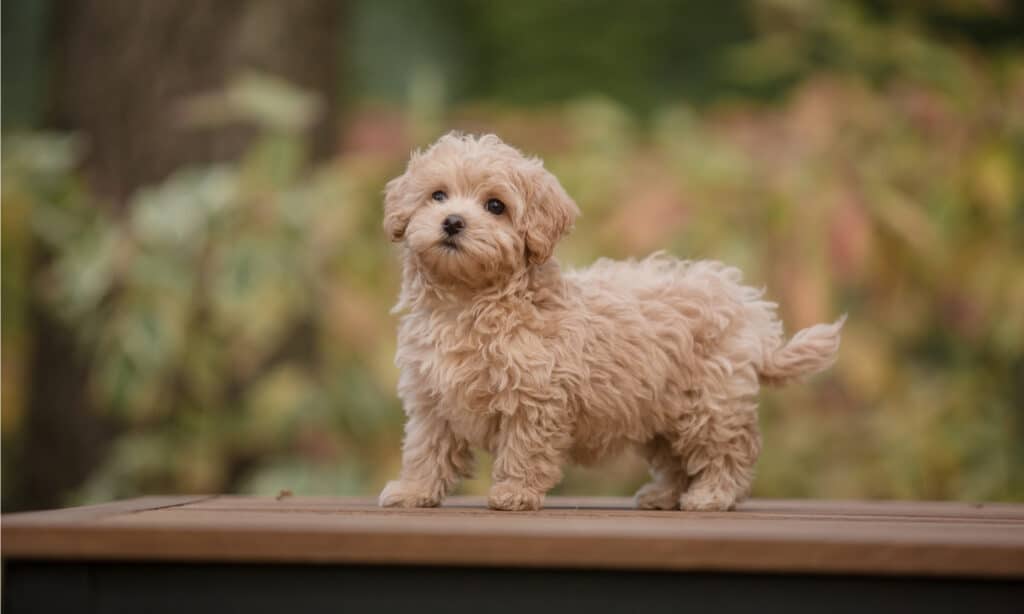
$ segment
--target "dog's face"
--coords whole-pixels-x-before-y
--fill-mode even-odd
[[[414,153],[404,174],[388,183],[385,192],[384,228],[393,241],[404,241],[412,254],[436,282],[474,287],[490,285],[525,267],[542,263],[550,258],[556,243],[570,228],[578,212],[577,207],[553,175],[545,170],[540,160],[526,157],[493,135],[475,136],[448,134],[425,151]]]

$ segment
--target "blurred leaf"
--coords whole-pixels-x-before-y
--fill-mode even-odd
[[[182,110],[185,121],[195,125],[250,122],[269,130],[296,134],[310,126],[320,112],[320,102],[313,96],[299,90],[287,82],[270,75],[253,72],[246,72],[233,79],[223,91],[198,97],[188,102]]]

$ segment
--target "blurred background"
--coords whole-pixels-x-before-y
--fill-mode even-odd
[[[148,493],[373,494],[398,471],[403,415],[395,394],[394,341],[398,262],[380,227],[382,186],[401,170],[410,150],[451,129],[495,132],[514,145],[544,157],[585,213],[558,253],[563,264],[583,266],[599,256],[632,257],[663,249],[685,258],[715,258],[739,266],[779,304],[788,331],[850,313],[838,365],[824,376],[763,395],[764,448],[754,495],[788,497],[1024,500],[1024,7],[1009,0],[864,1],[770,0],[670,1],[276,0],[5,0],[2,5],[2,502],[4,511],[93,502]],[[628,457],[595,469],[572,469],[556,493],[628,495],[646,479],[642,464]],[[480,454],[479,477],[463,485],[462,493],[486,493],[489,458]]]

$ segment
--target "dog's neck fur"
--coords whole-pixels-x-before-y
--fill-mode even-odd
[[[411,253],[406,251],[403,257],[403,279],[398,303],[393,307],[392,313],[416,311],[457,310],[469,311],[487,307],[513,311],[526,307],[541,307],[552,302],[561,303],[565,296],[566,290],[560,267],[553,258],[542,264],[531,264],[484,287],[470,288],[461,285],[437,283]]]

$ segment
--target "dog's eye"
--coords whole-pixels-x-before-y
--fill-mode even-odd
[[[504,203],[497,199],[493,198],[486,201],[485,208],[491,213],[495,215],[499,215],[503,213],[506,207]]]
[[[446,192],[438,190],[432,193],[431,198],[435,201],[440,202],[444,202],[448,199]]]

